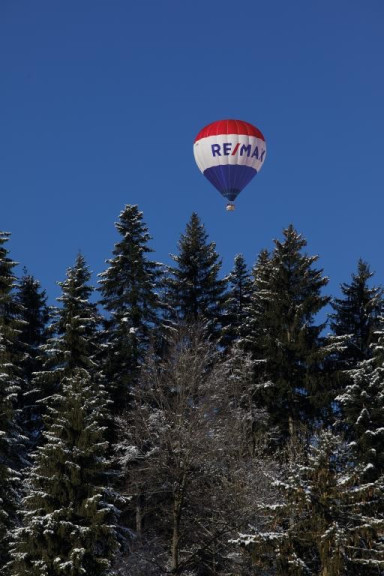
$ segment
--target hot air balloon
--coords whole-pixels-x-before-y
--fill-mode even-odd
[[[229,119],[214,122],[204,127],[195,138],[194,147],[194,154],[197,165],[206,178],[211,182],[228,201],[227,210],[234,210],[234,201],[238,195],[260,170],[264,162],[266,154],[266,144],[264,136],[259,129],[247,122]]]

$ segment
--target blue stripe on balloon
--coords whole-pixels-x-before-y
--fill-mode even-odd
[[[243,188],[248,184],[257,173],[255,169],[251,167],[243,165],[219,165],[205,169],[204,174],[209,181],[217,188],[222,195],[230,201],[234,201]]]

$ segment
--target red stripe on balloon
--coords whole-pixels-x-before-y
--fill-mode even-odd
[[[195,139],[195,142],[203,138],[220,135],[233,134],[253,136],[265,141],[265,139],[261,131],[250,123],[238,120],[232,120],[222,120],[214,122],[204,127],[198,134]]]

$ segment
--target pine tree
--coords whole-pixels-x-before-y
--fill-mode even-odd
[[[372,347],[372,358],[362,361],[355,370],[351,370],[349,374],[351,381],[337,399],[341,404],[343,416],[343,421],[347,426],[347,432],[351,440],[355,442],[359,462],[364,465],[365,477],[370,480],[376,480],[384,475],[384,356],[383,352],[384,340],[384,319],[381,319],[381,325],[377,335],[377,341]]]
[[[62,282],[58,282],[63,292],[57,299],[63,306],[53,308],[51,315],[52,322],[49,329],[50,335],[46,344],[41,346],[41,351],[45,358],[43,369],[38,374],[34,380],[33,385],[41,390],[45,397],[57,392],[64,377],[70,376],[75,369],[83,368],[92,374],[99,371],[96,358],[100,353],[100,336],[98,330],[101,320],[96,304],[90,301],[93,289],[89,284],[91,275],[83,256],[79,254],[76,259],[75,265],[67,270],[67,278]]]
[[[232,271],[225,279],[228,288],[225,297],[223,315],[223,326],[221,342],[225,347],[229,347],[244,336],[244,329],[247,319],[248,310],[251,298],[252,284],[251,276],[248,271],[243,255],[239,254],[234,258],[234,265]]]
[[[73,369],[71,375],[61,381],[61,391],[52,397],[49,414],[46,418],[45,444],[38,448],[28,477],[29,491],[23,502],[21,513],[23,526],[15,530],[11,561],[9,567],[12,576],[77,576],[82,575],[105,576],[110,569],[113,555],[117,547],[117,522],[116,509],[111,499],[108,484],[108,463],[106,456],[108,446],[105,440],[105,429],[102,424],[106,417],[107,402],[104,388],[84,369]]]
[[[292,436],[302,424],[309,425],[313,424],[314,420],[323,418],[330,402],[327,392],[327,384],[321,370],[323,358],[331,352],[324,345],[321,335],[325,323],[316,324],[316,316],[330,300],[320,293],[329,280],[322,275],[322,270],[313,268],[318,256],[308,256],[302,253],[307,241],[291,226],[283,231],[284,237],[283,241],[275,240],[275,247],[271,256],[263,250],[254,269],[254,285],[246,331],[246,349],[252,352],[255,359],[260,361],[260,369],[256,379],[265,383],[259,387],[261,395],[260,401],[267,407],[273,425],[277,425],[281,428],[282,440]]]
[[[7,350],[6,340],[2,334],[2,327],[0,327],[0,570],[4,565],[8,557],[8,532],[15,521],[18,496],[19,475],[16,471],[14,462],[15,458],[15,452],[18,448],[17,435],[17,429],[15,423],[15,414],[14,407],[16,400],[18,390],[17,379],[16,382],[9,373],[10,369],[9,354]]]
[[[25,357],[23,360],[23,373],[29,381],[33,373],[41,370],[41,361],[39,358],[39,348],[46,342],[47,336],[47,325],[49,318],[49,309],[47,303],[47,296],[46,291],[41,289],[40,282],[37,280],[24,269],[24,274],[18,283],[16,297],[20,311],[20,316],[22,323],[18,341],[25,345]]]
[[[4,232],[0,232],[0,571],[6,561],[8,554],[8,532],[14,523],[19,491],[20,470],[25,464],[24,460],[25,452],[21,432],[17,424],[16,412],[17,400],[21,383],[18,367],[20,361],[18,339],[20,324],[17,319],[19,309],[14,297],[14,291],[16,280],[13,271],[16,263],[9,258],[6,245],[11,234]]]
[[[379,323],[379,317],[383,309],[383,289],[379,287],[370,287],[369,282],[374,275],[367,263],[360,259],[357,268],[357,273],[352,275],[352,280],[350,284],[345,283],[341,284],[342,298],[335,298],[331,304],[334,312],[331,316],[331,327],[336,337],[344,337],[344,349],[338,356],[337,365],[339,369],[347,370],[356,367],[358,363],[371,357],[371,345],[374,340],[374,335]]]
[[[326,430],[316,438],[307,456],[296,449],[289,467],[278,476],[271,476],[271,481],[277,492],[274,503],[261,503],[257,507],[257,517],[265,519],[263,528],[247,535],[241,535],[238,542],[251,552],[255,562],[259,567],[278,576],[338,576],[342,575],[369,576],[380,573],[384,563],[383,551],[381,542],[384,525],[383,517],[377,515],[377,500],[383,497],[381,483],[365,483],[361,478],[361,468],[355,464],[352,447],[340,437]]]
[[[255,263],[252,269],[250,295],[249,302],[245,309],[246,315],[241,329],[243,336],[241,343],[242,348],[251,353],[255,359],[260,359],[263,353],[262,346],[262,338],[265,332],[262,322],[262,317],[264,313],[264,302],[267,304],[273,297],[270,283],[272,266],[270,253],[263,248],[259,254]]]
[[[52,326],[52,336],[44,349],[48,358],[42,371],[34,380],[45,390],[44,405],[44,442],[37,450],[28,477],[28,491],[20,511],[23,521],[22,527],[15,531],[10,571],[13,576],[30,575],[43,576],[92,574],[104,576],[110,568],[112,554],[116,547],[116,510],[110,500],[110,480],[105,423],[109,420],[108,400],[98,362],[99,346],[98,328],[100,320],[96,304],[90,302],[92,288],[89,284],[90,274],[84,258],[79,254],[73,267],[68,269],[66,281],[59,283],[63,291],[58,299],[63,305],[55,311]]]
[[[128,403],[130,391],[137,378],[138,370],[147,349],[153,330],[158,326],[159,301],[157,290],[160,272],[159,264],[147,258],[152,251],[148,244],[150,237],[148,230],[143,221],[143,215],[136,206],[127,205],[121,213],[116,227],[122,239],[114,246],[113,257],[106,262],[110,265],[100,276],[101,303],[109,315],[104,323],[107,343],[107,352],[104,365],[107,378],[114,385],[111,394],[116,412],[120,412]]]
[[[208,236],[198,215],[193,213],[186,227],[186,231],[181,236],[178,246],[179,251],[177,255],[171,255],[176,265],[169,268],[170,275],[168,297],[169,295],[169,307],[173,312],[171,319],[174,322],[205,322],[210,333],[217,336],[222,320],[225,281],[218,279],[221,263],[213,242],[208,243]]]
[[[38,441],[42,425],[41,416],[41,407],[39,403],[43,396],[42,392],[33,385],[33,375],[43,369],[43,359],[40,348],[47,342],[47,325],[49,318],[49,309],[47,303],[47,298],[45,290],[41,290],[40,283],[24,270],[24,275],[18,283],[16,297],[20,309],[19,316],[21,323],[20,333],[18,338],[23,354],[20,366],[23,383],[23,388],[19,396],[19,421],[24,433],[29,438],[29,448],[32,449]]]

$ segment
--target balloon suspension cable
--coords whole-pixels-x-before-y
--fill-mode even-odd
[[[235,209],[235,205],[232,203],[228,203],[226,206],[226,211],[234,211]]]

